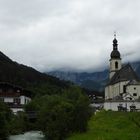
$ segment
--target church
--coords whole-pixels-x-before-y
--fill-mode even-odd
[[[105,99],[106,101],[113,100],[125,100],[125,101],[129,100],[135,101],[140,100],[140,82],[139,78],[133,69],[130,64],[125,64],[127,65],[122,66],[121,55],[118,49],[118,42],[116,38],[116,35],[114,35],[113,45],[113,49],[110,55],[110,60],[109,77],[109,81],[105,88]]]

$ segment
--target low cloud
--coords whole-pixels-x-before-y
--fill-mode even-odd
[[[119,49],[122,55],[123,62],[134,60],[133,61],[140,59],[139,53],[140,35],[140,27],[139,29],[140,21],[138,18],[138,14],[140,13],[140,2],[137,0],[133,1],[129,0],[120,1],[122,0],[115,1],[109,0],[69,0],[26,0],[22,1],[16,0],[8,1],[10,0],[0,0],[0,48],[3,52],[14,60],[27,65],[31,66],[41,71],[50,71],[60,69],[66,70],[85,71],[94,71],[108,66],[108,62],[112,48],[113,32],[116,31],[119,44]]]

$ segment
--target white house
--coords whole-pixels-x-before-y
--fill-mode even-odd
[[[31,101],[31,92],[20,87],[7,83],[5,83],[1,82],[0,85],[0,100],[6,103],[15,114],[19,111],[23,111],[23,106],[29,102]]]
[[[105,88],[105,100],[135,100],[140,99],[140,81],[138,77],[133,69],[130,64],[128,64],[124,66],[122,66],[121,60],[121,56],[119,51],[118,50],[118,42],[115,35],[113,42],[113,51],[111,52],[110,59],[110,66],[109,81],[106,87]]]

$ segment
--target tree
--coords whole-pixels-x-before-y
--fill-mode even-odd
[[[87,127],[87,123],[92,113],[92,111],[89,105],[90,103],[88,96],[78,87],[74,86],[72,88],[66,91],[64,95],[66,99],[74,105],[74,110],[73,115],[72,126],[71,130],[75,132],[76,131],[81,132],[86,131]]]
[[[3,139],[8,137],[9,132],[8,125],[8,121],[10,121],[12,114],[9,108],[2,102],[0,102],[0,138]]]
[[[47,138],[47,139],[56,140],[61,140],[63,139],[70,133],[71,129],[71,121],[73,120],[72,117],[74,109],[74,106],[70,103],[66,102],[63,98],[56,96],[51,97],[46,101],[48,101],[46,105],[41,110],[39,120],[39,124],[41,124],[41,129]]]
[[[44,133],[48,140],[62,140],[70,134],[77,131],[80,132],[85,131],[87,127],[87,123],[91,115],[91,110],[89,106],[89,100],[85,93],[78,87],[77,87],[74,86],[69,89],[65,90],[63,90],[61,94],[57,95],[48,95],[38,98],[33,101],[27,106],[26,110],[28,110],[32,109],[37,111],[38,113],[38,117],[37,121],[38,125],[37,125],[39,130],[40,130]]]
[[[24,132],[28,130],[27,128],[28,120],[26,114],[23,112],[18,112],[18,114],[13,116],[11,119],[11,121],[9,123],[9,130],[10,134],[15,134],[13,135],[18,134],[19,134]]]

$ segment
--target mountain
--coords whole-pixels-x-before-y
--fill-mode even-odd
[[[107,70],[105,70],[101,72],[88,73],[84,72],[83,73],[71,72],[55,71],[50,72],[47,74],[52,75],[62,80],[70,81],[79,85],[90,90],[101,91],[105,90],[104,89],[105,84],[106,85],[108,77],[109,71]]]
[[[43,94],[47,93],[50,94],[58,92],[65,88],[69,87],[70,83],[65,81],[59,80],[58,78],[48,75],[44,73],[41,73],[36,70],[32,68],[18,63],[13,61],[4,54],[1,51],[0,53],[0,82],[6,82],[14,84],[21,86],[25,88],[28,88],[34,92],[39,94]],[[41,90],[42,89],[44,90]]]
[[[68,81],[71,81],[81,86],[90,90],[94,90],[102,92],[104,90],[105,84],[106,86],[108,79],[109,71],[110,70],[106,69],[100,72],[94,72],[90,73],[84,72],[82,73],[72,72],[56,71],[48,72],[49,75],[52,75],[60,79]],[[140,62],[138,61],[136,62],[132,62],[131,65],[139,77],[140,77]]]

